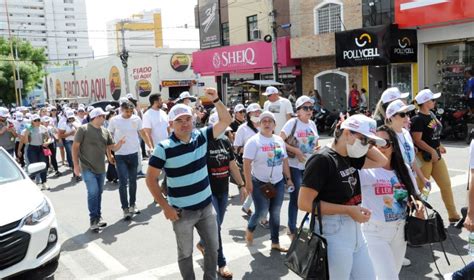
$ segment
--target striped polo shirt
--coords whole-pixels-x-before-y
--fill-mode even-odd
[[[152,156],[149,161],[149,165],[156,168],[164,170],[167,176],[168,198],[168,202],[171,206],[191,210],[196,210],[201,209],[211,203],[211,191],[207,167],[207,143],[208,139],[213,139],[213,131],[212,126],[193,130],[191,136],[189,143],[185,143],[180,140],[173,134],[167,139],[160,142],[155,148]]]

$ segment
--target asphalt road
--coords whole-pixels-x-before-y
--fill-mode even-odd
[[[123,220],[118,191],[118,185],[106,183],[102,201],[102,211],[104,219],[108,222],[108,226],[100,233],[90,233],[86,197],[86,189],[83,182],[76,184],[71,181],[71,174],[66,174],[59,178],[51,178],[48,183],[52,189],[45,192],[53,202],[60,228],[59,233],[62,246],[61,257],[58,266],[50,266],[21,275],[17,279],[180,279],[177,263],[176,243],[170,222],[165,219],[160,208],[154,204],[143,179],[138,181],[137,206],[141,209],[141,213],[128,222]],[[284,255],[270,251],[269,231],[259,227],[255,234],[255,239],[253,247],[247,247],[244,240],[246,221],[241,206],[236,187],[231,187],[231,197],[222,229],[223,245],[229,268],[234,274],[234,279],[300,279],[283,265]],[[446,143],[448,152],[446,157],[452,181],[456,204],[459,208],[466,205],[466,189],[469,146],[459,143]],[[400,279],[437,279],[436,271],[429,246],[407,249],[407,256],[413,264],[401,270]],[[443,274],[459,269],[463,266],[462,262],[451,243],[447,240],[444,244],[451,266],[447,264],[439,245],[432,246],[438,265]],[[471,261],[464,247],[467,243],[467,231],[448,228],[450,236],[466,262]],[[447,222],[447,214],[436,185],[428,199]],[[280,243],[289,247],[290,242],[286,234],[287,211],[288,199],[286,196],[284,203],[281,219]],[[202,269],[203,259],[198,250],[194,251],[194,266],[197,279],[202,278]],[[66,171],[66,166],[61,166],[60,171]],[[198,241],[197,232],[194,239]],[[328,143],[328,139],[321,141]]]

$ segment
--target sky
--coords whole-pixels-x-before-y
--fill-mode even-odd
[[[164,44],[172,48],[199,48],[199,30],[194,28],[194,8],[198,0],[85,0],[87,12],[90,44],[94,51],[95,56],[107,55],[106,24],[109,20],[128,18],[133,14],[152,9],[161,8],[163,29]],[[188,24],[188,29],[183,28],[184,24]]]

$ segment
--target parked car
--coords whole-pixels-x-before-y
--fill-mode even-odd
[[[60,254],[60,245],[58,241],[58,226],[53,206],[47,196],[43,194],[29,176],[34,176],[46,168],[45,162],[29,164],[25,172],[6,151],[0,147],[0,161],[3,165],[0,169],[0,214],[0,259],[0,279],[43,266],[51,263],[58,262]]]

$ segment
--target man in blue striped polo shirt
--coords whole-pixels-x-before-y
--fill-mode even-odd
[[[193,231],[195,227],[204,243],[205,250],[204,259],[204,279],[217,279],[217,263],[218,237],[216,215],[211,203],[211,192],[206,161],[208,139],[213,139],[222,134],[232,121],[225,105],[221,102],[215,89],[209,88],[204,91],[208,99],[212,100],[218,113],[219,121],[212,126],[206,127],[198,130],[193,127],[193,113],[190,107],[184,104],[178,104],[172,107],[168,116],[173,133],[169,138],[156,145],[154,152],[149,161],[146,182],[149,189],[155,200],[163,210],[166,219],[171,220],[176,237],[178,248],[178,265],[183,279],[195,279],[192,257],[193,247]],[[167,176],[168,201],[163,196],[158,182],[158,178],[163,168]]]

